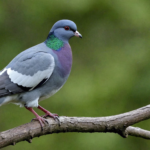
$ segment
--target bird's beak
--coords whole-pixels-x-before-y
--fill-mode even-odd
[[[82,38],[82,35],[77,31],[75,31],[75,36]]]

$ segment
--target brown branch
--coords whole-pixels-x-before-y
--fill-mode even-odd
[[[37,137],[48,134],[64,132],[110,132],[117,133],[123,137],[127,137],[128,135],[140,137],[147,139],[150,139],[150,132],[139,128],[133,127],[130,126],[136,123],[140,122],[149,118],[150,118],[150,105],[147,105],[147,106],[140,108],[136,110],[132,111],[126,113],[113,116],[105,117],[98,117],[94,118],[90,117],[60,117],[60,120],[61,124],[59,127],[58,123],[51,118],[46,119],[49,123],[49,125],[44,125],[44,129],[42,132],[41,129],[40,124],[36,121],[8,130],[0,133],[0,148],[5,147],[9,145],[14,145],[18,142],[26,140],[30,143],[32,142],[32,138]]]

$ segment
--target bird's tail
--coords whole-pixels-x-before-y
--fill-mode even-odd
[[[0,106],[1,106],[6,103],[8,103],[8,98],[6,97],[0,97]]]

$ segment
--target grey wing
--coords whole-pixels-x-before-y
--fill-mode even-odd
[[[23,92],[29,90],[27,89],[22,87],[17,85],[17,84],[12,83],[6,71],[0,76],[0,97],[7,96],[7,95],[11,95]]]
[[[10,62],[10,64],[1,72],[0,73],[0,97],[5,95],[9,95],[18,93],[30,90],[32,90],[38,86],[40,86],[46,82],[50,77],[54,69],[55,65],[54,57],[50,54],[45,52],[36,52],[32,53],[22,53],[20,54]]]

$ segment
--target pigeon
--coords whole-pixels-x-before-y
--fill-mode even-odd
[[[39,121],[41,127],[43,130],[43,125],[47,122],[45,117],[49,116],[59,121],[58,114],[53,114],[39,105],[39,102],[51,96],[61,89],[64,84],[69,76],[71,70],[72,64],[72,52],[71,48],[69,44],[69,39],[74,36],[82,38],[82,35],[77,31],[77,27],[75,23],[71,20],[63,19],[65,20],[60,20],[55,23],[52,27],[45,41],[39,44],[27,49],[16,56],[0,73],[0,106],[9,103],[13,103],[24,107],[35,115],[34,121],[35,120]],[[45,113],[43,117],[38,115],[33,109],[34,106],[39,109]]]

